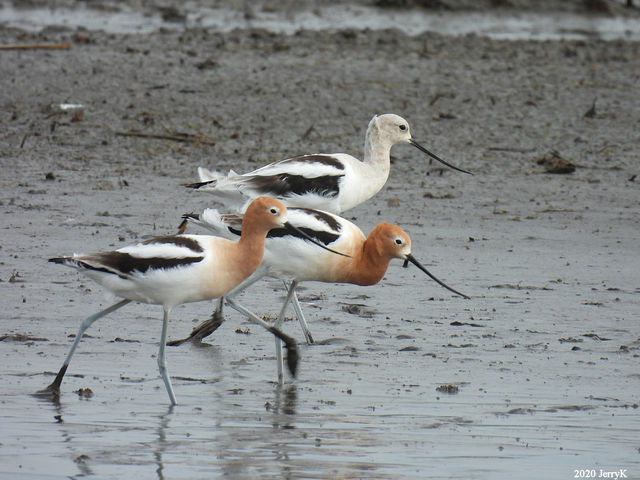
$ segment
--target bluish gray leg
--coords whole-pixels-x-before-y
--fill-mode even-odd
[[[232,298],[227,298],[227,303],[237,311],[248,317],[252,322],[262,326],[276,336],[276,340],[280,339],[284,342],[287,349],[287,360],[288,368],[294,378],[295,376],[299,357],[295,340],[281,332],[278,328],[271,326],[237,302]],[[279,363],[279,368],[282,369],[282,367]],[[280,373],[279,378],[283,377]],[[282,353],[280,347],[280,355]],[[282,362],[281,357],[280,358],[280,362]]]
[[[295,288],[297,285],[297,281],[292,281],[288,291],[287,295],[280,312],[278,317],[274,325],[275,329],[280,329],[283,322],[287,307],[295,293]],[[282,347],[282,343],[279,338],[275,338],[276,355],[277,365],[278,382],[281,384],[283,383],[283,366]]]
[[[225,298],[232,298],[236,296],[243,291],[248,288],[255,283],[263,278],[267,275],[267,269],[261,265],[254,273],[225,295]]]
[[[306,340],[308,344],[314,343],[307,323],[301,308],[299,301],[297,297],[297,292],[294,291],[293,296],[291,300],[294,310],[297,316],[304,335]],[[287,289],[289,289],[292,282],[287,281],[283,281]],[[297,287],[298,282],[295,282]]]
[[[157,361],[159,368],[160,374],[163,380],[172,405],[176,405],[177,403],[170,379],[167,370],[167,365],[165,355],[165,350],[168,324],[169,310],[164,310],[163,317],[163,323],[158,356]]]
[[[185,338],[177,340],[172,340],[167,342],[167,346],[178,346],[190,341],[202,342],[202,339],[210,335],[221,326],[224,321],[223,311],[224,297],[220,297],[217,301],[217,305],[211,316],[206,320],[195,327],[193,329],[189,336]]]
[[[60,391],[60,386],[72,357],[85,331],[97,320],[128,304],[131,300],[125,299],[113,305],[84,319],[80,326],[73,343],[66,357],[62,366],[53,382],[43,390],[36,392],[36,395],[44,397],[59,397]]]

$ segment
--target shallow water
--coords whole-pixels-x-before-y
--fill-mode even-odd
[[[3,364],[10,369],[3,375],[1,472],[21,478],[120,478],[138,475],[144,478],[199,478],[204,474],[237,478],[574,478],[574,468],[639,471],[637,432],[639,428],[637,358],[640,345],[633,317],[613,305],[635,303],[636,291],[599,289],[598,282],[584,285],[586,296],[570,294],[572,281],[550,284],[544,262],[527,273],[528,285],[492,284],[494,288],[480,288],[486,275],[509,279],[508,271],[494,272],[482,261],[464,272],[461,266],[448,266],[447,279],[465,277],[464,288],[473,300],[451,298],[429,283],[425,285],[421,273],[393,265],[383,285],[370,289],[307,284],[301,295],[317,344],[301,347],[302,361],[298,378],[279,387],[271,381],[275,374],[272,339],[251,325],[249,335],[234,332],[240,319],[233,313],[207,346],[186,345],[168,350],[168,361],[179,405],[169,409],[165,390],[158,376],[154,359],[160,324],[159,309],[139,305],[126,307],[89,331],[72,363],[57,406],[29,395],[53,379],[37,372],[56,370],[70,342],[62,333],[73,331],[79,317],[101,299],[84,298],[69,304],[74,288],[62,288],[48,321],[30,320],[30,330],[42,338],[0,343]],[[173,337],[184,334],[195,310],[204,319],[208,305],[198,304],[176,309],[172,324]],[[280,284],[272,279],[242,300],[256,311],[271,301]],[[83,399],[74,391],[90,387],[94,398]],[[436,389],[443,384],[459,387],[454,395]],[[363,305],[357,314],[348,314],[343,305]],[[297,323],[287,322],[287,330],[299,334]],[[625,278],[619,277],[609,285],[625,285]],[[27,359],[27,365],[14,362],[16,356]],[[304,300],[320,291],[324,298]],[[71,285],[83,284],[71,276]]]
[[[450,35],[476,34],[496,39],[518,40],[522,39],[539,40],[580,39],[596,38],[606,40],[624,39],[629,40],[640,40],[640,20],[636,17],[583,15],[560,12],[545,13],[541,12],[432,12],[421,9],[398,10],[349,5],[336,5],[310,9],[301,9],[294,12],[255,9],[249,16],[242,10],[223,8],[212,8],[205,5],[187,3],[184,7],[184,17],[178,21],[164,20],[160,13],[135,10],[125,5],[119,6],[113,11],[98,10],[90,8],[15,8],[7,4],[0,11],[0,25],[36,31],[49,26],[61,26],[74,29],[79,27],[115,33],[150,33],[162,29],[180,30],[197,27],[226,32],[239,28],[258,28],[277,33],[292,34],[301,29],[327,31],[347,29],[367,29],[378,30],[394,28],[410,35],[417,35],[428,32]]]

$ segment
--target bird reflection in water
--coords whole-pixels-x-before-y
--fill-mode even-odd
[[[157,430],[157,438],[156,447],[153,453],[156,464],[156,473],[158,480],[165,480],[163,471],[164,471],[163,455],[168,446],[168,443],[166,439],[166,433],[170,417],[173,412],[175,405],[171,405],[166,412],[158,417],[160,420]]]

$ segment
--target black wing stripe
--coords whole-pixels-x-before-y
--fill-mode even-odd
[[[315,218],[322,223],[326,224],[329,228],[335,232],[342,232],[342,227],[341,223],[328,213],[312,209],[297,207],[293,207],[289,210],[297,210],[305,212]],[[314,230],[309,227],[297,227],[301,230],[308,234],[313,238],[327,245],[334,242],[340,235],[329,232],[322,232]],[[272,229],[267,236],[271,238],[276,238],[291,235],[299,238],[303,238],[297,232],[283,228],[278,229]],[[227,230],[234,235],[241,236],[241,229],[227,223]]]
[[[336,241],[341,236],[338,234],[334,234],[329,232],[313,230],[313,229],[305,227],[298,227],[299,229],[310,237],[326,246]],[[270,230],[267,236],[269,238],[278,238],[288,236],[292,236],[306,241],[308,239],[300,235],[295,231],[285,228],[278,228]]]
[[[184,247],[188,248],[194,252],[200,253],[204,251],[203,247],[195,240],[188,237],[172,235],[168,235],[166,236],[162,236],[151,238],[141,243],[146,244],[171,244],[177,246]]]
[[[296,207],[292,209],[303,211],[310,215],[314,216],[317,220],[325,224],[334,231],[339,232],[342,230],[342,225],[331,215],[325,212],[317,210],[312,209]]]
[[[133,256],[127,253],[119,252],[114,251],[95,255],[86,260],[77,260],[78,264],[87,269],[108,273],[115,274],[123,278],[134,272],[144,273],[150,270],[154,270],[169,269],[196,263],[203,260],[204,256],[177,258],[163,258],[159,257],[141,258]],[[94,259],[99,265],[93,265],[89,262]]]
[[[339,185],[340,179],[345,175],[329,175],[310,178],[300,175],[295,175],[283,173],[279,174],[266,176],[258,175],[253,176],[251,180],[251,186],[263,194],[267,194],[276,196],[299,195],[303,195],[309,193],[313,193],[329,197],[335,197],[339,192]]]

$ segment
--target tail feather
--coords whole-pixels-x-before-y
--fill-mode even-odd
[[[200,181],[186,185],[186,186],[199,192],[205,192],[214,195],[217,202],[221,203],[226,209],[234,211],[244,212],[256,193],[251,188],[251,177],[239,175],[232,170],[225,174],[208,170],[199,166],[198,171]]]
[[[204,226],[209,226],[209,228],[219,233],[227,234],[230,232],[234,235],[238,235],[241,228],[243,216],[241,215],[230,213],[224,214],[220,214],[218,210],[211,208],[207,208],[200,214],[199,219],[200,223]]]
[[[56,257],[48,259],[49,262],[58,264],[73,268],[80,270],[86,268],[92,268],[84,263],[79,257],[75,256],[68,256],[66,257]]]
[[[201,182],[205,182],[215,180],[221,176],[218,172],[212,171],[203,167],[198,167],[197,172],[198,172],[198,176]]]
[[[200,181],[187,185],[188,187],[205,191],[219,195],[239,195],[244,183],[247,179],[231,170],[226,174],[208,170],[202,167],[198,167],[198,173]]]
[[[53,263],[60,264],[68,264],[74,261],[72,257],[55,257],[53,258],[49,258],[48,261]]]
[[[201,214],[188,213],[183,215],[184,221],[190,223],[203,227],[217,235],[232,239],[236,239],[239,234],[242,218],[241,216],[232,214],[221,214],[217,209],[209,208],[204,210]]]
[[[185,214],[182,216],[182,220],[178,227],[178,229],[177,234],[180,235],[184,234],[187,228],[188,224],[188,215],[191,215],[189,214]]]
[[[193,182],[195,183],[185,184],[185,188],[197,189],[195,190],[200,189],[204,187],[209,186],[214,189],[217,183],[217,180],[208,180],[210,181]]]
[[[231,168],[225,176],[225,174],[202,167],[198,167],[197,171],[199,179],[203,182],[208,181],[217,180],[221,178],[230,178],[240,175]]]

